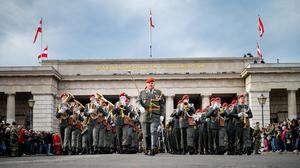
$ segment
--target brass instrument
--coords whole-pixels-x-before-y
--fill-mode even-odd
[[[155,104],[154,102],[157,102],[161,100],[163,96],[163,94],[161,94],[158,98],[152,99],[150,99],[150,103],[148,109],[148,110],[151,114],[153,110],[153,108],[160,108],[160,106]]]
[[[64,93],[68,96],[63,100],[62,99],[62,103],[60,107],[58,107],[57,112],[57,113],[61,113],[60,117],[59,119],[60,123],[64,120],[65,120],[70,116],[67,114],[67,110],[72,108],[71,107],[70,101],[73,100],[74,100],[74,96],[70,93]]]
[[[122,120],[125,116],[124,112],[125,108],[123,104],[119,102],[117,104],[117,109],[120,111],[121,115]]]
[[[96,105],[94,103],[90,103],[88,104],[87,105],[89,115],[90,113],[90,118],[94,120],[97,119],[99,114],[98,114]]]
[[[189,114],[187,113],[190,109],[190,104],[188,102],[184,102],[183,105],[183,110],[189,117]]]
[[[68,116],[67,110],[71,108],[70,104],[69,103],[66,103],[62,104],[59,108],[58,106],[57,113],[61,113],[60,117],[58,118],[60,123],[62,123],[62,121],[68,119],[69,115]]]
[[[78,120],[79,114],[77,113],[75,113],[69,117],[68,121],[68,125],[70,125],[74,126],[74,127],[79,129],[81,132],[83,129],[83,127],[81,121]]]
[[[244,125],[244,128],[246,128],[250,126],[250,123],[249,118],[244,115],[245,114],[251,109],[247,108],[249,109],[243,109],[243,111],[240,111],[244,114],[240,117],[242,118],[240,118]]]
[[[225,110],[224,108],[220,108],[220,110],[218,112],[217,119],[220,127],[221,126],[225,126],[225,121],[224,117],[221,116],[221,114],[224,114]]]
[[[88,125],[87,127],[88,123],[92,122],[91,121],[91,118],[90,117],[86,117],[82,123],[82,127],[81,134],[84,134],[88,129]]]
[[[75,100],[74,100],[76,108],[77,106],[79,111],[80,109],[80,111],[84,109],[85,108],[79,101]]]
[[[105,102],[107,102],[108,103],[110,107],[114,107],[114,105],[103,96],[100,92],[96,92],[95,94],[95,98],[100,101]]]
[[[93,113],[90,115],[91,119],[95,120],[100,117],[100,113],[96,112],[98,113]]]

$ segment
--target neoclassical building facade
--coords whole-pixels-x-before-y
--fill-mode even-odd
[[[263,94],[267,99],[263,107],[264,121],[265,125],[271,122],[276,122],[300,117],[300,63],[277,63],[255,64],[256,57],[217,57],[215,58],[163,58],[141,59],[117,59],[77,60],[46,60],[42,62],[40,66],[6,67],[0,67],[0,115],[1,119],[10,122],[14,121],[31,127],[36,130],[57,130],[58,123],[55,117],[56,107],[60,93],[65,92],[71,92],[78,100],[84,104],[88,102],[89,96],[97,91],[101,92],[105,97],[113,103],[117,101],[120,92],[125,91],[130,97],[134,105],[139,91],[145,87],[145,81],[148,76],[153,76],[156,80],[156,87],[164,93],[166,100],[166,119],[171,114],[176,106],[177,101],[185,94],[190,95],[191,101],[195,104],[196,108],[202,108],[209,105],[210,97],[215,96],[221,97],[222,101],[229,103],[240,93],[246,93],[248,102],[252,110],[254,115],[252,123],[257,121],[262,122],[262,109],[257,98]],[[28,106],[28,101],[33,99],[35,103],[32,108]]]

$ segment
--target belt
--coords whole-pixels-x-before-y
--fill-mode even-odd
[[[157,115],[161,115],[158,113],[152,112],[152,114]]]

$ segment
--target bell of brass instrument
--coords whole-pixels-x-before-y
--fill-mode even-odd
[[[115,107],[114,106],[114,105],[103,96],[100,92],[96,92],[95,94],[95,98],[101,101],[106,102],[110,105],[109,106]]]
[[[188,113],[190,109],[190,104],[188,102],[184,102],[182,105],[182,109],[184,113],[182,113],[182,115],[183,117],[185,113],[188,117],[191,117]]]
[[[72,94],[68,92],[69,93],[65,93],[67,96],[68,97],[61,102],[64,104],[70,101],[75,99],[75,98]]]

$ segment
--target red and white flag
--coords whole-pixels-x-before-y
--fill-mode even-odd
[[[37,38],[40,32],[41,34],[42,32],[42,17],[39,22],[39,24],[36,30],[33,42],[33,45],[35,43]]]
[[[259,36],[262,37],[264,33],[265,32],[263,23],[259,15],[258,18],[258,24]]]
[[[150,22],[149,23],[151,28],[154,28],[155,27],[153,22],[152,17],[151,8],[150,11],[150,21],[149,19]]]
[[[258,42],[257,45],[257,55],[259,58],[260,63],[262,60],[262,52],[260,48]]]
[[[43,51],[42,53],[38,55],[38,59],[47,59],[48,57],[48,45]]]

